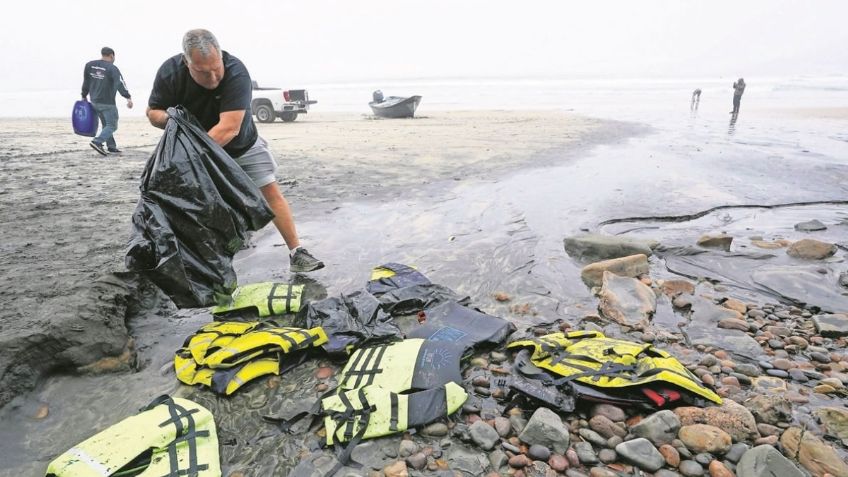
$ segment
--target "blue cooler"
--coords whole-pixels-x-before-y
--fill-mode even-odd
[[[86,100],[80,100],[75,102],[72,113],[73,128],[75,133],[82,136],[95,137],[98,125],[98,119],[95,111],[91,103]]]

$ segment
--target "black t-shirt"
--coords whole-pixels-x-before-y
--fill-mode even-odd
[[[241,156],[257,142],[258,134],[251,113],[252,85],[248,70],[239,59],[223,51],[223,61],[225,69],[224,77],[216,89],[208,90],[199,85],[192,79],[182,54],[175,55],[164,62],[157,73],[150,96],[148,104],[151,109],[161,109],[181,105],[193,114],[207,131],[218,124],[220,112],[245,110],[244,118],[238,135],[223,148],[234,158]]]

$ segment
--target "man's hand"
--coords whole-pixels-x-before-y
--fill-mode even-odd
[[[85,94],[81,94],[82,98],[82,100],[87,100],[87,95]]]
[[[131,99],[127,99],[127,105],[128,109],[132,109],[133,107],[133,101]]]
[[[156,109],[152,109],[148,107],[146,113],[150,123],[157,128],[164,129],[169,117],[165,110]]]

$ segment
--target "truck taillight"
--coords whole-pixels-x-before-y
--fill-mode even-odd
[[[288,90],[284,91],[283,92],[283,96],[285,101],[288,102],[290,101],[290,94]]]

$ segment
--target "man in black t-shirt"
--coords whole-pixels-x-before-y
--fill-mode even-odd
[[[105,156],[109,153],[120,153],[113,135],[117,131],[119,114],[115,101],[116,92],[120,93],[127,101],[127,107],[131,109],[133,104],[130,94],[122,77],[120,70],[114,65],[115,53],[111,47],[102,47],[101,52],[101,59],[89,61],[84,68],[84,79],[81,90],[82,99],[87,99],[90,95],[90,100],[100,122],[101,132],[90,142],[90,146],[99,153]],[[107,149],[103,149],[105,144]]]
[[[239,59],[220,49],[217,39],[208,30],[198,29],[187,32],[183,39],[183,52],[165,61],[156,74],[147,109],[147,116],[152,125],[163,129],[168,121],[167,108],[181,105],[196,117],[213,140],[220,145],[242,168],[258,187],[275,214],[274,223],[289,249],[291,272],[307,272],[323,268],[325,264],[315,258],[300,245],[290,207],[280,190],[275,177],[277,165],[265,141],[259,136],[251,115],[252,84],[248,71]]]

